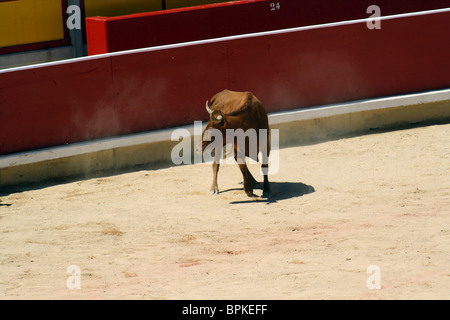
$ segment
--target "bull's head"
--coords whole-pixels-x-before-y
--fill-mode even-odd
[[[209,120],[196,147],[196,152],[201,154],[210,143],[214,141],[214,137],[209,129],[216,129],[224,132],[224,126],[226,121],[224,116],[220,110],[212,110],[209,106],[208,100],[206,102],[206,110],[210,116]]]
[[[215,113],[209,106],[208,101],[206,101],[206,109],[210,116],[210,120],[217,124],[222,123],[224,119],[222,113],[221,115],[220,111],[216,111],[216,115],[213,114]],[[218,113],[220,114],[217,114]]]

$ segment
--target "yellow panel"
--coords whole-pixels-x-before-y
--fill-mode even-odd
[[[85,9],[87,17],[98,16],[105,16],[109,17],[129,14],[161,10],[162,8],[162,0],[85,0]]]
[[[184,7],[200,5],[215,3],[225,2],[229,2],[228,1],[218,0],[166,0],[166,8],[169,9]]]
[[[61,0],[19,0],[8,2],[0,2],[0,47],[2,47],[46,41],[64,39],[64,23],[62,15]]]

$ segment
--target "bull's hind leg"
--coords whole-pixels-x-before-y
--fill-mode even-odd
[[[257,182],[249,171],[245,161],[245,156],[241,153],[237,152],[237,150],[235,150],[234,157],[239,166],[240,169],[243,176],[243,184],[245,193],[250,197],[254,197],[253,189],[255,185]]]
[[[254,183],[254,179],[251,174],[246,164],[238,164],[243,176],[243,184],[245,193],[250,197],[255,197],[254,192],[253,194]]]
[[[270,186],[268,178],[269,170],[269,164],[270,142],[270,138],[269,133],[267,130],[267,135],[263,135],[260,137],[264,140],[261,141],[261,156],[262,154],[261,163],[261,170],[263,174],[264,178],[263,187],[263,192],[262,197],[265,198],[269,198],[271,197]]]
[[[218,194],[219,192],[217,180],[218,173],[220,165],[220,164],[214,161],[212,166],[213,168],[213,178],[212,185],[210,190],[210,194],[215,195],[213,194]]]
[[[249,184],[253,186],[253,189],[262,189],[262,185],[254,178],[249,170],[248,171]]]
[[[243,176],[243,184],[245,193],[250,197],[255,197],[257,196],[253,193],[253,189],[256,187],[260,187],[260,185],[253,176],[249,170],[246,164],[245,160],[245,156],[241,153],[240,153],[235,150],[235,159],[238,164]]]
[[[253,176],[247,166],[248,175],[249,183],[249,184],[253,186],[253,188],[260,189],[261,189],[261,185]]]
[[[264,174],[263,192],[262,197],[265,198],[269,198],[271,197],[270,186],[268,179],[268,166],[267,164],[263,164],[262,166],[263,176]]]

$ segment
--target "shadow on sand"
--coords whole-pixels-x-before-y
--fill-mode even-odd
[[[237,201],[233,201],[229,203],[234,204],[240,204],[258,202],[264,202],[269,204],[284,200],[300,197],[307,194],[314,193],[315,191],[314,187],[309,185],[304,184],[299,182],[270,182],[271,194],[271,199],[266,199],[257,197],[253,198],[249,198],[249,200]],[[229,189],[222,192],[225,192],[238,189]]]

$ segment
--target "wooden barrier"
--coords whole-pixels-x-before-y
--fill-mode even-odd
[[[26,150],[36,149],[56,145],[61,145],[77,141],[93,139],[114,134],[114,106],[110,59],[108,58],[84,59],[75,62],[51,63],[42,67],[20,68],[14,71],[0,71],[0,154],[6,154]]]
[[[307,0],[303,1],[293,0],[243,0],[213,4],[202,6],[151,12],[115,17],[92,17],[86,19],[87,37],[87,43],[89,55],[105,53],[184,42],[258,32],[312,25],[349,20],[367,18],[372,14],[367,12],[367,8],[374,3],[370,0]],[[376,4],[380,7],[382,16],[443,8],[449,7],[448,0],[433,0],[429,1],[417,0],[379,0]]]
[[[23,187],[46,181],[65,181],[69,178],[89,178],[115,174],[124,170],[143,168],[159,168],[173,165],[172,150],[180,142],[171,140],[173,128],[96,140],[8,155],[0,157],[0,191],[8,193],[17,186]],[[271,129],[279,130],[279,148],[326,141],[373,132],[377,130],[388,130],[408,127],[416,125],[450,123],[450,89],[435,91],[345,103],[269,114],[269,121]],[[190,141],[194,144],[200,139],[196,134],[194,126],[190,125],[176,128],[186,130],[195,138]]]
[[[104,17],[92,17],[86,19],[87,46],[89,55],[111,52],[190,41],[226,36],[241,33],[247,33],[259,31],[261,27],[249,29],[247,25],[256,23],[258,26],[265,23],[263,19],[259,19],[250,22],[248,18],[258,4],[266,4],[265,0],[245,0],[224,3],[212,4],[201,7],[190,7],[108,18]],[[232,14],[235,19],[243,21],[239,24],[229,24],[229,18]]]
[[[250,90],[261,99],[269,112],[361,99],[450,87],[450,60],[446,58],[450,45],[441,39],[450,38],[450,10],[445,12],[383,20],[381,30],[369,30],[365,21],[309,29],[291,30],[196,44],[144,50],[132,53],[111,54],[118,112],[127,116],[127,128],[138,128],[143,131],[185,124],[207,117],[204,107],[205,101],[224,88],[240,91]]]
[[[445,88],[450,88],[450,75],[449,44],[442,39],[450,39],[450,9],[382,19],[380,30],[369,30],[364,20],[254,34],[126,52],[117,53],[31,67],[0,71],[0,155],[87,140],[189,124],[196,120],[206,120],[205,101],[217,92],[225,88],[251,91],[261,99],[269,112],[384,96]]]
[[[369,30],[365,22],[271,35],[266,38],[245,39],[239,40],[228,46],[229,66],[229,87],[237,89],[251,88],[272,111],[362,99],[450,87],[450,78],[448,74],[450,62],[445,53],[450,49],[449,43],[442,40],[450,37],[450,11],[440,14],[428,14],[396,19],[386,19],[382,21],[380,30]]]

